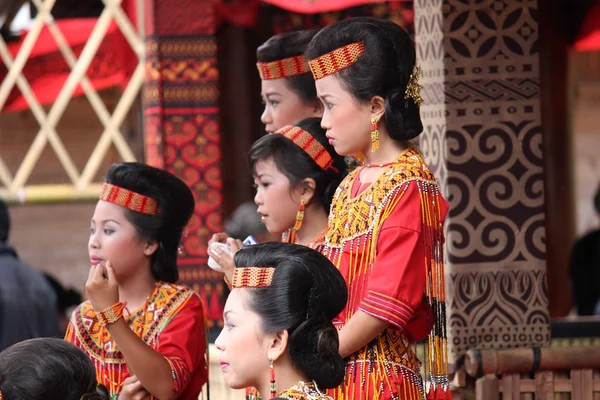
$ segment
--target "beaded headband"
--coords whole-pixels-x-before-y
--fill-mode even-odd
[[[290,77],[311,72],[305,59],[302,55],[269,62],[260,62],[256,63],[261,80],[271,80]]]
[[[153,199],[147,196],[107,183],[104,183],[101,192],[100,199],[126,208],[133,211],[148,215],[156,215],[159,209],[157,202]]]
[[[274,134],[279,134],[289,139],[307,154],[324,170],[331,170],[335,172],[340,172],[333,164],[333,159],[330,154],[321,143],[317,140],[308,132],[296,126],[290,125],[281,128]]]
[[[309,61],[309,65],[315,80],[317,80],[336,73],[354,64],[359,57],[364,53],[364,42],[355,42],[329,52]]]
[[[242,267],[234,269],[231,287],[234,288],[250,288],[267,287],[271,285],[275,269],[271,267]]]

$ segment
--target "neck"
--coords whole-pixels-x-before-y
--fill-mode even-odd
[[[306,377],[298,373],[291,363],[291,362],[286,359],[275,363],[275,369],[276,391],[277,394],[288,389],[302,381],[306,382],[310,381]],[[270,389],[270,383],[268,374],[257,388],[263,400],[269,399]]]
[[[408,143],[397,141],[390,138],[384,128],[380,126],[379,131],[380,131],[379,138],[380,144],[379,149],[375,152],[371,152],[371,146],[362,151],[365,157],[364,163],[368,164],[381,164],[395,161],[402,153],[402,152],[408,148]]]
[[[127,308],[132,311],[144,305],[147,299],[151,294],[156,284],[156,283],[148,265],[140,269],[141,272],[125,279],[121,280],[119,283],[119,301],[127,303]]]
[[[305,216],[301,227],[296,236],[296,244],[307,245],[316,237],[326,229],[328,222],[328,216],[324,209],[320,205],[314,204],[310,204],[305,211]]]

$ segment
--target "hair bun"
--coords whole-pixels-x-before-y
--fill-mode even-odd
[[[298,366],[302,369],[309,379],[314,380],[318,386],[325,388],[333,388],[338,386],[341,382],[345,374],[345,367],[344,362],[339,353],[339,339],[337,330],[324,314],[309,318],[299,325],[293,332],[290,337],[288,347],[288,351]]]

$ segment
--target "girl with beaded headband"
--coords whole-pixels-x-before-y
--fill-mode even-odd
[[[198,295],[190,289],[176,284],[178,279],[177,258],[182,233],[193,213],[195,200],[188,186],[169,172],[138,163],[121,163],[112,165],[106,175],[106,181],[92,217],[88,249],[91,263],[86,289],[89,300],[80,305],[73,313],[65,339],[82,349],[93,362],[98,381],[107,387],[112,400],[145,399],[169,399],[196,400],[208,378],[207,347],[203,305]]]
[[[23,341],[8,347],[0,353],[0,399],[7,400],[39,399],[48,400],[109,400],[108,394],[104,386],[97,384],[94,366],[87,356],[74,345],[58,338],[37,338]]]
[[[420,72],[415,66],[415,48],[407,33],[393,22],[370,17],[346,20],[330,25],[317,34],[308,46],[306,56],[316,81],[317,92],[325,107],[322,124],[333,147],[341,155],[361,153],[366,157],[362,166],[350,173],[335,194],[329,218],[325,254],[338,268],[348,283],[349,299],[347,306],[334,322],[340,331],[340,354],[348,360],[344,383],[331,394],[337,399],[422,399],[427,391],[427,399],[445,399],[451,397],[448,389],[443,252],[443,223],[449,207],[421,154],[407,142],[423,132],[418,108],[421,102],[419,83]],[[421,365],[410,345],[426,336],[430,337],[425,368],[428,383],[424,385],[419,371]]]
[[[304,245],[319,251],[323,250],[329,210],[333,195],[339,184],[346,175],[346,164],[344,158],[337,154],[327,140],[318,118],[308,118],[294,125],[285,126],[273,134],[264,136],[257,140],[250,149],[248,159],[254,178],[256,189],[255,202],[262,220],[271,234],[282,235],[282,241]],[[217,248],[210,255],[221,265],[229,281],[233,272],[233,258]],[[229,244],[235,254],[242,244],[224,234],[217,234],[212,237],[211,243],[216,241]]]
[[[347,288],[342,276],[326,257],[315,251],[304,246],[275,242],[247,246],[235,254],[235,269],[232,280],[232,290],[225,305],[224,316],[225,327],[215,342],[225,383],[234,389],[255,386],[264,394],[263,398],[315,400],[332,400],[321,390],[335,387],[342,382],[345,369],[343,360],[338,352],[338,334],[331,321],[345,306],[347,299]]]
[[[257,67],[261,82],[261,97],[265,107],[261,119],[268,133],[272,133],[285,126],[310,117],[322,117],[323,107],[317,96],[313,78],[303,54],[312,37],[316,34],[317,30],[302,30],[279,34],[272,37],[257,49]]]
[[[274,134],[264,136],[255,142],[248,154],[249,163],[254,176],[256,189],[255,202],[262,220],[271,234],[281,235],[283,242],[302,244],[321,252],[324,247],[324,241],[329,209],[334,192],[346,174],[346,164],[344,158],[338,155],[328,143],[318,118],[310,118],[293,125],[283,127]],[[221,267],[225,273],[226,282],[230,283],[234,269],[232,256],[209,244],[209,248],[218,252],[211,251],[210,255]],[[211,241],[227,243],[234,253],[241,248],[242,244],[224,234],[215,234]],[[257,391],[251,389],[246,392],[247,400],[255,400],[259,395]]]

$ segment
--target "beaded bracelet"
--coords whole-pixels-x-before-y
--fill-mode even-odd
[[[100,326],[105,327],[117,321],[123,316],[123,312],[125,308],[125,303],[121,302],[118,302],[100,312],[97,312],[96,315],[98,322]]]

